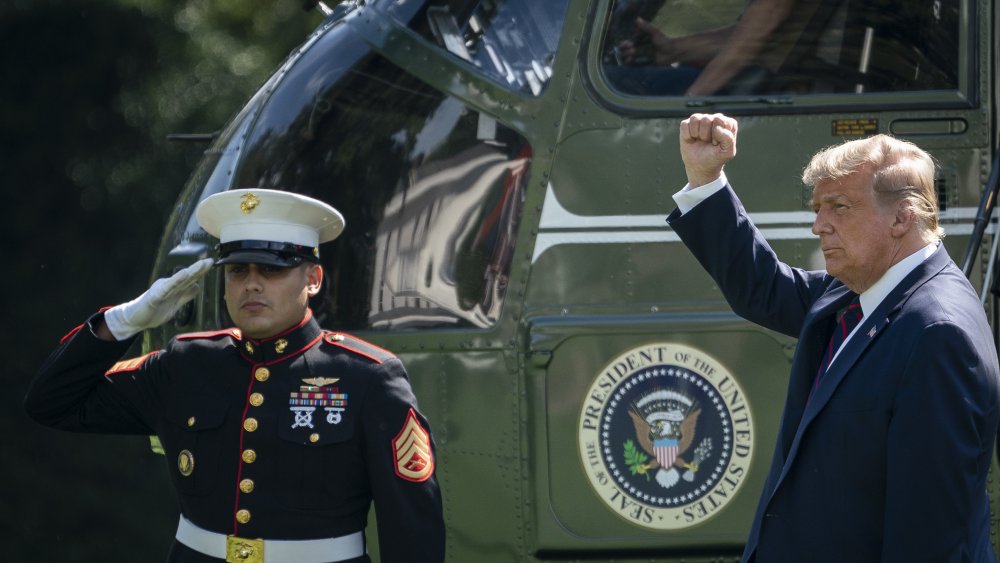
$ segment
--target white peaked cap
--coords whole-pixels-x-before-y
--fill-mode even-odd
[[[196,218],[201,227],[224,244],[235,241],[248,240],[293,244],[315,248],[320,244],[335,239],[344,229],[344,218],[335,208],[321,201],[295,193],[266,189],[239,189],[217,193],[200,202],[196,210]]]

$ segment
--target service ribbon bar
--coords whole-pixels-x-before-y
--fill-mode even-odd
[[[346,407],[348,394],[344,393],[298,393],[292,392],[290,396],[289,404],[293,406],[321,406]]]

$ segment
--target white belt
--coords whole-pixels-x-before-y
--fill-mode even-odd
[[[332,563],[359,557],[367,553],[362,531],[338,537],[312,540],[254,540],[235,537],[200,529],[181,514],[175,538],[188,547],[206,555],[229,561],[262,561],[266,563],[294,562],[299,563]],[[262,547],[263,555],[258,552]]]

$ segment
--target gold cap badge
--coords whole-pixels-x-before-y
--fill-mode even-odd
[[[260,203],[260,198],[252,193],[247,193],[241,196],[240,210],[244,214],[250,214]]]

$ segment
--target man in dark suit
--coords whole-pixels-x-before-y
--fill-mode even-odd
[[[667,220],[715,281],[736,313],[751,321],[799,339],[792,363],[788,393],[772,462],[744,552],[744,562],[905,562],[996,561],[989,541],[990,511],[985,485],[1000,416],[997,354],[990,328],[974,290],[940,244],[933,160],[915,145],[883,135],[848,142],[817,153],[803,173],[804,182],[813,187],[814,233],[819,236],[827,271],[804,271],[782,263],[750,220],[724,175],[723,166],[736,155],[737,121],[720,114],[694,114],[680,125],[680,145],[689,184],[674,196],[679,208]]]

